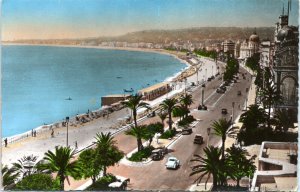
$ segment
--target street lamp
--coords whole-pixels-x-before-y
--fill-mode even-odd
[[[233,125],[234,117],[234,108],[235,102],[232,102],[232,123]]]
[[[209,143],[209,138],[211,129],[209,126],[207,129],[208,140],[207,138],[207,148]]]
[[[66,142],[67,148],[69,146],[68,143],[68,127],[69,117],[67,115],[66,119],[67,131]]]

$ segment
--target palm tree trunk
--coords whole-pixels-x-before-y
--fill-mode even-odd
[[[135,127],[137,127],[137,111],[135,110],[133,110],[133,114],[134,122]]]
[[[240,187],[240,179],[237,179],[237,187]]]
[[[225,139],[222,139],[222,158],[224,161],[225,157]]]
[[[269,102],[268,111],[268,126],[269,130],[271,128],[270,121],[271,109],[271,105]]]
[[[172,128],[172,123],[171,112],[169,112],[169,123],[168,121],[169,126],[169,130],[173,129]]]
[[[141,138],[137,138],[138,151],[143,150],[142,138],[141,140]]]
[[[107,172],[107,167],[105,166],[103,166],[103,176],[106,176]]]
[[[62,175],[60,175],[60,186],[62,191],[64,191],[64,183],[65,177]]]

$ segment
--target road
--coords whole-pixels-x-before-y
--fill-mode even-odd
[[[202,88],[196,89],[192,94],[195,103],[191,107],[192,115],[196,118],[201,119],[200,123],[197,124],[191,135],[184,135],[171,146],[173,152],[169,153],[162,161],[154,161],[142,167],[134,167],[121,164],[111,168],[108,171],[114,174],[129,177],[131,181],[128,187],[135,190],[187,190],[189,186],[193,184],[193,182],[196,176],[190,177],[192,163],[190,161],[194,154],[201,154],[204,148],[207,144],[207,129],[214,121],[224,117],[228,119],[232,116],[232,102],[234,102],[234,118],[241,114],[241,110],[244,105],[247,95],[246,88],[250,88],[250,74],[246,75],[246,80],[242,79],[241,74],[237,83],[231,85],[223,95],[215,92],[216,89],[223,81],[216,78],[210,82],[206,82],[206,87],[204,88],[205,98],[204,104],[208,106],[208,111],[201,111],[195,110],[201,101]],[[164,165],[168,156],[176,156],[181,162],[181,167],[177,170],[167,170]],[[204,137],[205,144],[201,145],[197,145],[192,142],[195,134],[201,133]],[[220,144],[221,139],[211,133],[209,141],[209,144],[215,146]],[[220,113],[222,108],[226,108],[228,110],[228,114],[224,116]],[[237,92],[242,90],[242,95],[238,97]],[[240,72],[245,73],[245,69],[240,69]]]

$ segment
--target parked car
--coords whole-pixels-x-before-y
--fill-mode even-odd
[[[175,157],[169,157],[166,164],[165,165],[167,169],[177,169],[180,165],[180,161]]]
[[[241,91],[238,91],[237,94],[239,97],[241,95]]]
[[[219,88],[215,91],[218,93],[225,93],[225,91],[226,90]]]
[[[164,155],[164,153],[162,149],[154,149],[152,152],[151,156],[150,156],[152,160],[159,160],[163,159]]]
[[[204,84],[202,84],[202,87],[206,87],[206,85]]]
[[[192,133],[192,131],[193,133],[192,128],[184,128],[182,131],[182,135],[188,135]]]
[[[204,143],[203,138],[201,134],[196,134],[193,142],[195,144],[203,144]]]
[[[113,188],[115,190],[126,190],[127,186],[130,181],[130,180],[131,179],[120,176],[116,175],[117,181],[113,182],[108,185],[108,187]]]
[[[228,113],[226,108],[223,108],[221,111],[222,114],[226,115]]]

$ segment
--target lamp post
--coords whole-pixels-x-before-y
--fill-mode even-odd
[[[235,102],[232,102],[232,123],[233,125],[234,117],[234,108]]]
[[[207,129],[208,140],[207,138],[207,148],[209,143],[209,138],[211,129],[209,126]]]
[[[68,147],[69,146],[68,143],[68,127],[69,117],[66,117],[67,133],[66,140],[66,146]]]
[[[213,64],[212,66],[212,77],[213,75]]]
[[[207,81],[207,67],[205,70],[205,81]]]

